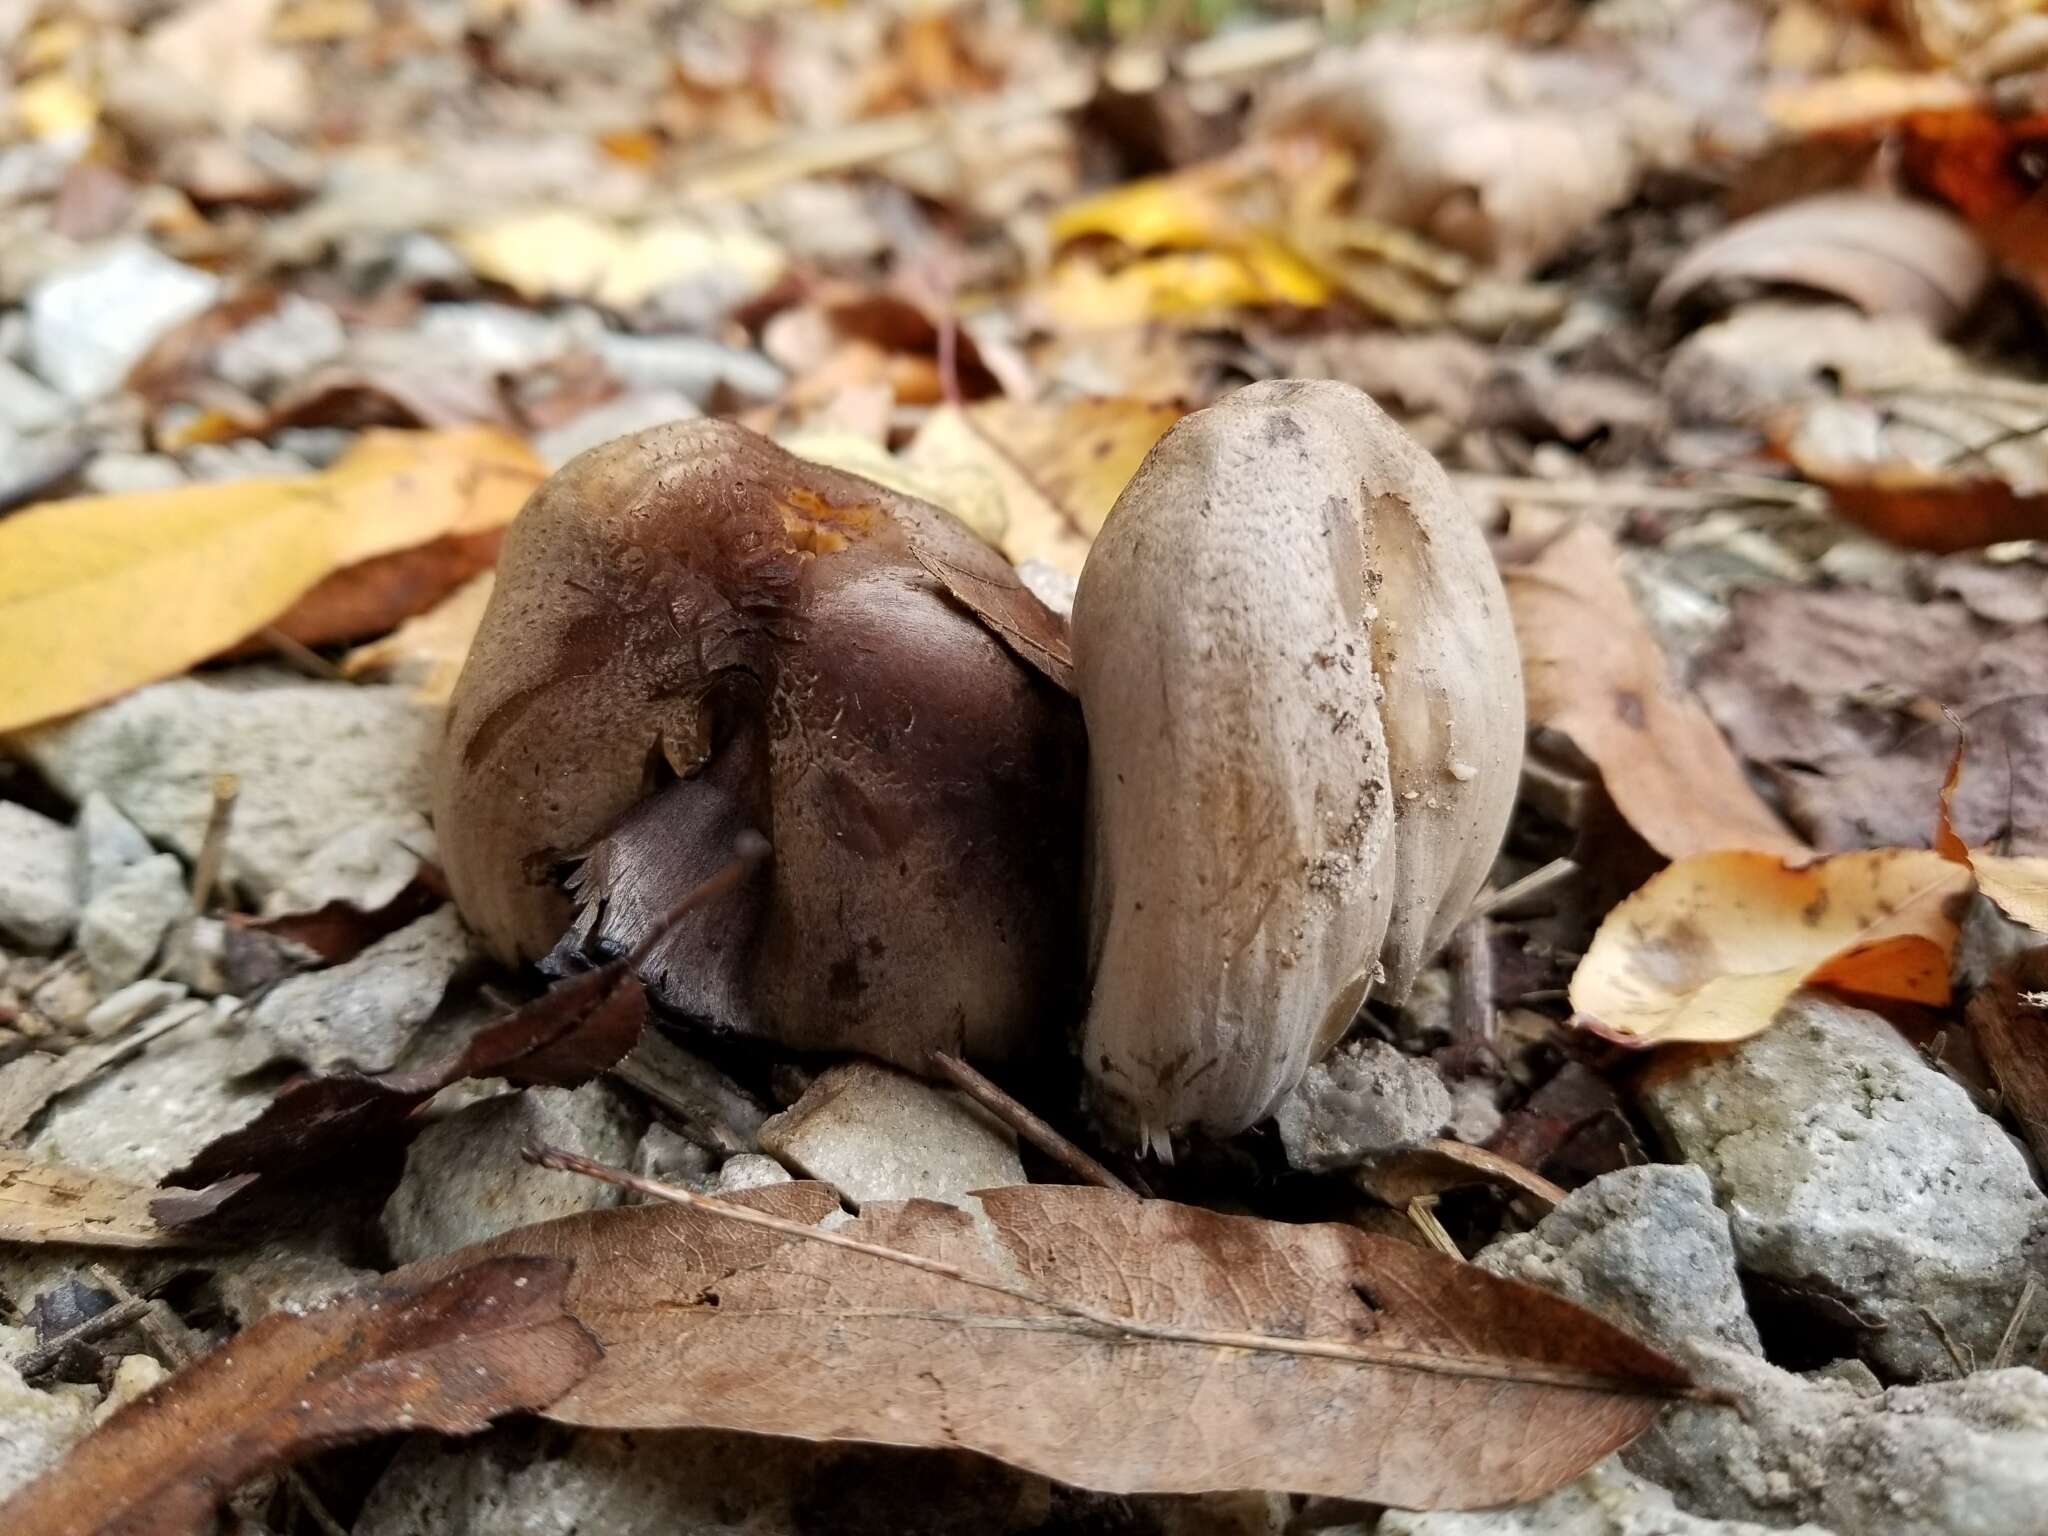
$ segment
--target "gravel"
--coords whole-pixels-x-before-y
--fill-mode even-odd
[[[1430,1061],[1410,1057],[1382,1041],[1367,1039],[1349,1041],[1312,1067],[1274,1115],[1289,1164],[1305,1171],[1322,1172],[1359,1166],[1377,1156],[1433,1138],[1449,1123],[1454,1109],[1450,1093]]]
[[[0,933],[32,949],[52,950],[66,941],[78,918],[80,905],[74,832],[60,823],[12,802],[0,802]]]

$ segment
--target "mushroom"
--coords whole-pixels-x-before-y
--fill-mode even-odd
[[[1182,421],[1157,444],[1117,501],[1086,561],[1073,612],[1073,648],[1090,752],[1087,828],[1088,999],[1082,1061],[1106,1119],[1140,1144],[1170,1155],[1171,1134],[1192,1128],[1232,1135],[1263,1119],[1346,1029],[1373,988],[1398,1001],[1470,905],[1500,844],[1516,791],[1524,728],[1518,653],[1504,595],[1485,541],[1440,467],[1362,392],[1335,382],[1276,381],[1251,386]]]
[[[809,463],[732,424],[696,420],[621,439],[580,455],[539,489],[508,532],[494,593],[453,697],[434,788],[439,847],[460,910],[498,958],[569,971],[646,947],[639,969],[658,1003],[706,1025],[803,1048],[861,1051],[921,1072],[933,1048],[996,1061],[1024,1054],[1078,1006],[1076,908],[1085,745],[1077,709],[1063,689],[1064,626],[1020,585],[1009,565],[946,513],[858,477]],[[677,914],[682,899],[730,863],[749,828],[767,836],[772,853],[717,895]]]

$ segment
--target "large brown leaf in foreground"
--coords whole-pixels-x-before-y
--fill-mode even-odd
[[[913,1253],[1131,1323],[1116,1329],[896,1263],[674,1207],[625,1207],[525,1228],[434,1264],[467,1263],[483,1252],[536,1252],[577,1260],[568,1306],[602,1341],[605,1360],[547,1415],[572,1424],[620,1428],[715,1427],[810,1438],[972,1449],[1080,1486],[1123,1493],[1263,1489],[1320,1493],[1414,1507],[1489,1505],[1537,1496],[1638,1435],[1688,1380],[1675,1363],[1563,1299],[1406,1244],[1335,1225],[1291,1226],[1077,1187],[1021,1186],[982,1194],[987,1219],[930,1201],[872,1206],[838,1235]],[[749,1205],[808,1223],[837,1207],[821,1186],[798,1184],[760,1193]]]
[[[590,1334],[563,1310],[565,1263],[513,1255],[450,1268],[431,1279],[397,1277],[301,1315],[273,1313],[113,1416],[55,1468],[0,1508],[0,1530],[13,1536],[173,1536],[200,1529],[219,1501],[252,1476],[319,1450],[399,1428],[472,1433],[507,1411],[543,1407],[581,1377],[599,1354]]]

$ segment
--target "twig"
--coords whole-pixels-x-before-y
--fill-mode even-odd
[[[1495,912],[1516,907],[1576,875],[1580,867],[1572,858],[1561,857],[1552,860],[1498,890],[1483,891],[1468,911],[1466,921],[1489,916]]]
[[[1450,945],[1449,966],[1452,990],[1449,1020],[1452,1048],[1469,1059],[1482,1053],[1493,1054],[1496,1038],[1493,955],[1489,920],[1483,916],[1468,918],[1454,931]]]
[[[933,1066],[946,1078],[1025,1139],[1085,1182],[1129,1195],[1136,1195],[1131,1186],[966,1062],[944,1051],[934,1050],[929,1054]]]
[[[148,1311],[150,1303],[130,1294],[125,1301],[118,1301],[24,1356],[17,1366],[20,1375],[26,1379],[52,1369],[70,1347],[98,1339],[132,1323]]]
[[[259,632],[258,638],[294,670],[310,678],[323,681],[346,682],[351,681],[341,668],[296,638],[274,627],[267,627]]]
[[[2020,1334],[2029,1313],[2037,1291],[2037,1283],[2034,1276],[2028,1275],[2012,1315],[1997,1347],[1992,1364],[1992,1369],[2003,1369],[2010,1366],[2017,1350]]]
[[[642,1177],[558,1148],[529,1142],[524,1155],[541,1167],[576,1173],[714,1217],[875,1258],[1006,1297],[1069,1318],[1109,1337],[1338,1360],[1363,1366],[1404,1368],[1452,1377],[1555,1386],[1568,1389],[1637,1394],[1734,1406],[1732,1394],[1710,1387],[1627,1380],[1559,1367],[1453,1358],[1437,1352],[1152,1323],[1107,1313],[1063,1298],[972,1273],[950,1263],[856,1239]]]
[[[1434,1213],[1439,1198],[1433,1194],[1411,1198],[1405,1206],[1405,1214],[1430,1245],[1447,1256],[1464,1262],[1465,1255]]]
[[[192,909],[195,915],[204,915],[219,879],[239,788],[237,775],[222,772],[212,780],[212,802],[194,867],[192,891]]]
[[[1954,1364],[1959,1379],[1970,1376],[1975,1370],[1975,1362],[1967,1350],[1957,1342],[1944,1322],[1929,1306],[1922,1304],[1918,1309],[1934,1331]]]
[[[1623,481],[1552,481],[1534,478],[1457,473],[1452,478],[1461,490],[1505,499],[1566,506],[1615,507],[1630,510],[1700,510],[1747,502],[1766,503],[1816,511],[1823,509],[1827,496],[1821,488],[1801,483],[1773,481],[1762,477],[1726,477],[1718,481],[1694,485],[1663,485]]]

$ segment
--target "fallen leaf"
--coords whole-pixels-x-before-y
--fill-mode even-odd
[[[384,681],[410,687],[419,702],[445,705],[451,696],[494,586],[495,574],[487,571],[472,578],[425,612],[407,619],[392,633],[348,652],[341,662],[343,674],[351,679]]]
[[[1013,564],[1039,558],[1077,578],[1090,540],[1034,482],[1028,473],[981,432],[963,409],[949,404],[934,408],[903,453],[903,464],[921,478],[947,487],[945,505],[980,530],[987,525],[999,529],[996,544]],[[978,510],[971,518],[959,509],[971,505]]]
[[[1414,231],[1510,276],[1533,270],[1604,213],[1626,201],[1647,168],[1683,159],[1690,148],[1689,116],[1669,93],[1647,87],[1620,61],[1581,52],[1520,50],[1495,37],[1414,36],[1386,33],[1348,51],[1333,50],[1277,96],[1262,120],[1267,133],[1323,132],[1354,148],[1358,158],[1357,215]]]
[[[1289,243],[1280,210],[1257,175],[1254,160],[1234,159],[1199,164],[1171,175],[1132,182],[1070,205],[1054,214],[1047,229],[1056,245],[1067,248],[1039,286],[1039,298],[1059,327],[1119,329],[1138,321],[1199,319],[1255,306],[1319,307],[1335,296],[1330,280]]]
[[[524,444],[488,428],[426,434],[372,433],[325,473],[290,480],[251,480],[42,504],[0,521],[0,730],[11,730],[66,714],[191,667],[272,623],[333,574],[400,551],[487,534],[507,524],[544,473]]]
[[[1528,1196],[1546,1214],[1566,1197],[1566,1191],[1550,1180],[1495,1151],[1449,1139],[1432,1139],[1373,1160],[1356,1171],[1354,1178],[1361,1188],[1383,1203],[1400,1210],[1417,1198],[1431,1198],[1453,1189],[1488,1183],[1506,1193]]]
[[[1973,768],[1954,797],[1956,828],[1972,845],[1996,844],[2020,855],[2048,852],[2048,626],[1989,624],[1958,601],[1911,601],[1862,590],[1780,587],[1736,592],[1722,640],[1701,659],[1697,684],[1701,698],[1738,752],[1774,775],[1792,823],[1822,850],[1926,845],[1955,738],[1943,710],[1963,720],[1971,732]]]
[[[2031,169],[2048,137],[2048,116],[2021,112],[2009,116],[1980,98],[1960,106],[1912,112],[1897,123],[1895,131],[1900,167],[1908,183],[1947,202],[1968,220],[1992,252],[2033,288],[2037,295],[2048,294],[2048,214],[2039,195],[2038,178]]]
[[[677,219],[658,220],[638,227],[623,226],[574,209],[553,208],[498,217],[456,232],[455,243],[479,275],[506,284],[527,299],[587,298],[614,308],[631,309],[665,288],[709,277],[739,284],[749,295],[766,290],[783,274],[788,262],[781,250],[761,235]]]
[[[1935,205],[1872,193],[1836,192],[1785,204],[1736,222],[1699,243],[1674,265],[1655,290],[1652,304],[1668,308],[1708,285],[1736,280],[1797,286],[1845,299],[1871,314],[1908,313],[1922,317],[1934,331],[1947,331],[1971,310],[1989,275],[1989,262],[1964,223]]]
[[[2002,1103],[2017,1124],[2037,1159],[2048,1159],[2048,946],[2025,952],[2001,970],[1973,996],[1965,1013],[1971,1037],[1996,1083]]]
[[[150,1201],[163,1193],[95,1171],[38,1162],[19,1152],[0,1149],[0,1242],[41,1243],[136,1249],[163,1247],[187,1240],[164,1229],[150,1213]]]
[[[1988,849],[1972,849],[1956,830],[1954,805],[1964,773],[1969,735],[1960,720],[1950,719],[1957,728],[1956,748],[1938,797],[1938,817],[1932,846],[1944,857],[1971,870],[1981,892],[2010,917],[2039,931],[2048,932],[2048,858],[2000,855]]]
[[[217,1505],[251,1477],[318,1451],[404,1429],[473,1434],[504,1413],[543,1408],[583,1376],[601,1353],[589,1332],[563,1308],[570,1266],[558,1259],[508,1255],[443,1269],[431,1280],[398,1276],[305,1312],[274,1312],[115,1414],[51,1470],[0,1506],[0,1526],[12,1536],[177,1536],[206,1528]]]
[[[605,1359],[547,1415],[571,1424],[614,1428],[715,1427],[809,1438],[968,1448],[1072,1484],[1119,1493],[1265,1489],[1319,1493],[1411,1507],[1491,1505],[1536,1496],[1636,1436],[1688,1386],[1681,1368],[1620,1330],[1557,1296],[1343,1225],[1287,1225],[1073,1186],[1022,1186],[981,1192],[979,1213],[927,1201],[873,1205],[834,1235],[946,1263],[1039,1298],[1031,1302],[874,1257],[676,1207],[632,1206],[532,1226],[418,1268],[426,1274],[494,1252],[538,1252],[578,1261],[568,1308],[600,1338]],[[808,1224],[838,1209],[822,1186],[797,1183],[754,1193],[753,1208]]]
[[[1657,851],[1673,859],[1730,848],[1799,857],[1809,851],[1781,825],[1748,784],[1737,759],[1699,703],[1675,683],[1661,648],[1628,591],[1611,538],[1592,524],[1580,523],[1549,543],[1533,561],[1503,573],[1522,655],[1529,722],[1563,732],[1600,770],[1603,784],[1630,825]]]
[[[1569,999],[1580,1024],[1627,1044],[1736,1041],[1762,1032],[1801,987],[1824,987],[1856,997],[1944,1005],[1949,1000],[1949,962],[1972,881],[1968,870],[1930,850],[1883,849],[1834,855],[1798,869],[1764,852],[1717,852],[1679,859],[1611,911],[1570,981]]]
[[[1940,112],[1973,106],[1976,92],[1969,83],[1946,71],[1915,72],[1873,65],[1780,86],[1765,93],[1762,108],[1772,124],[1787,134],[1801,139],[1830,132],[1888,124],[1915,112]]]
[[[1090,541],[1098,533],[1118,497],[1154,445],[1185,413],[1180,407],[1124,398],[1081,398],[1054,404],[993,400],[971,407],[968,418],[978,433],[994,445],[1010,463],[1025,469],[1033,485]]]
[[[290,1190],[296,1179],[353,1151],[398,1135],[415,1111],[445,1087],[471,1077],[498,1077],[520,1085],[579,1086],[614,1064],[636,1044],[646,1019],[646,995],[626,960],[557,981],[539,998],[476,1032],[462,1049],[437,1064],[413,1071],[372,1075],[347,1071],[293,1080],[252,1122],[211,1142],[164,1182],[202,1190],[252,1175],[255,1179],[235,1190],[233,1202],[197,1208],[159,1190],[158,1219],[170,1226],[226,1214],[238,1218],[244,1210]]]

